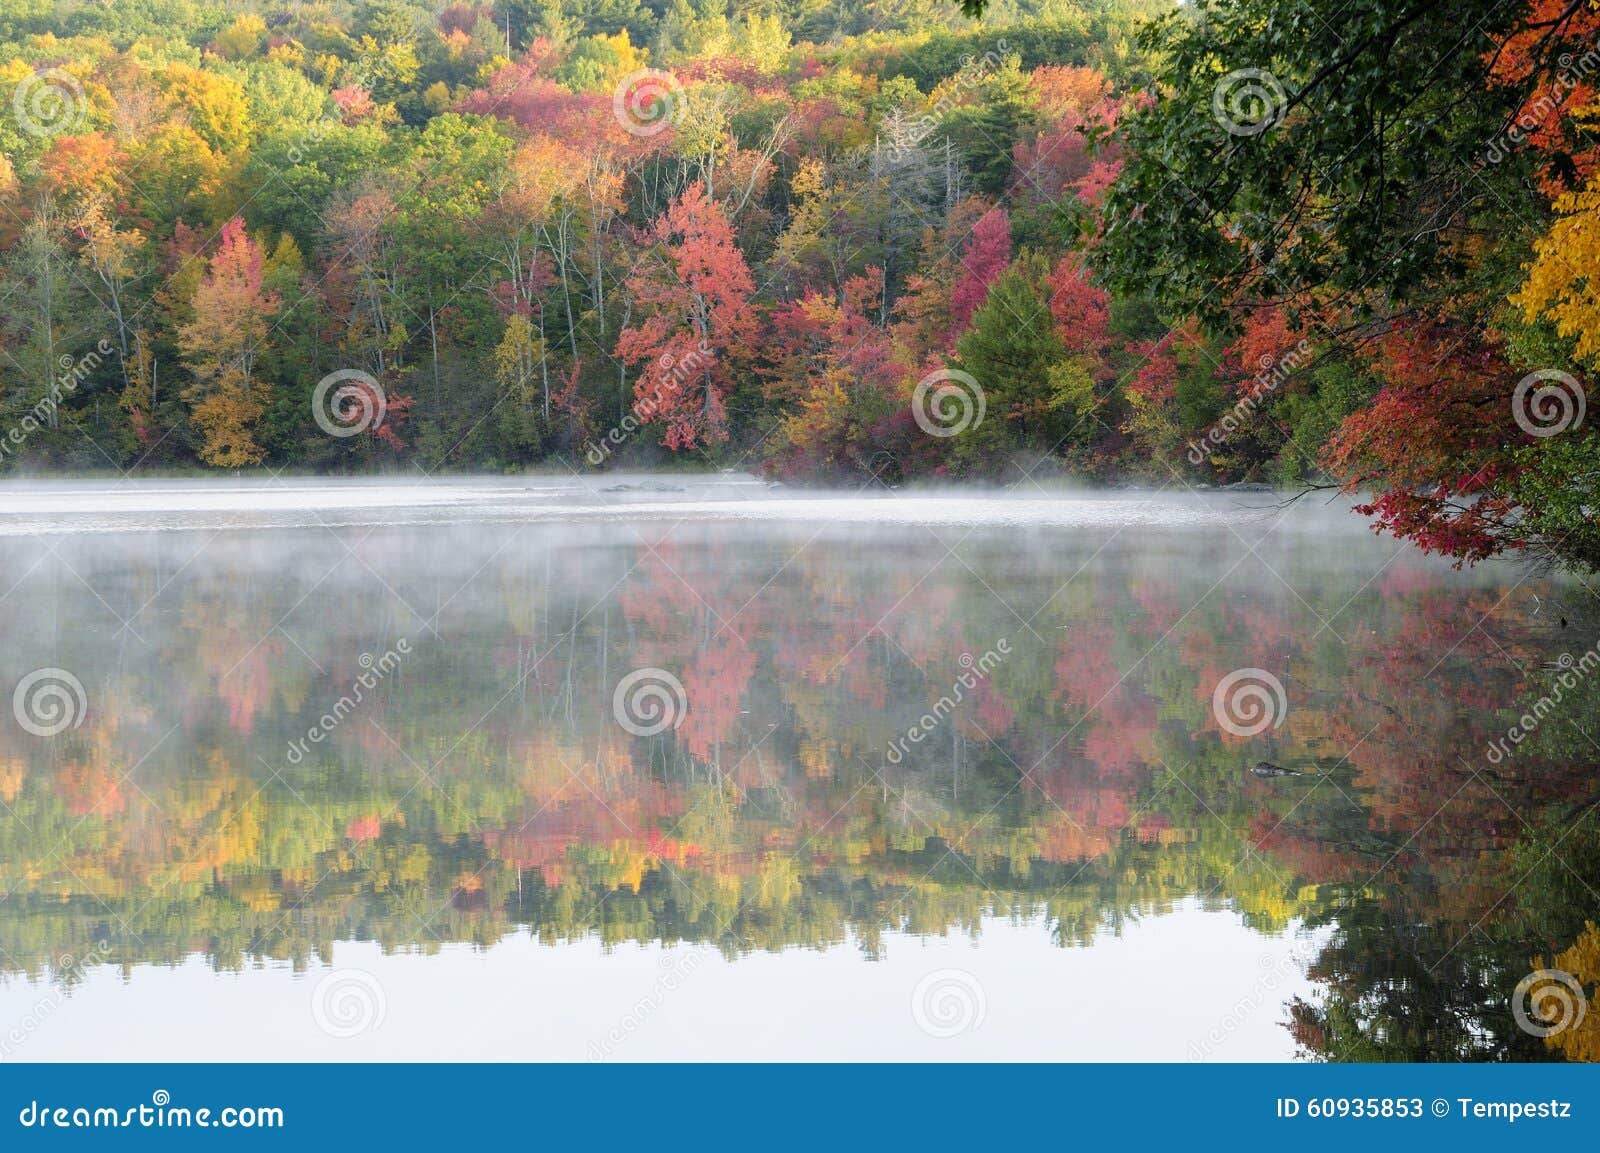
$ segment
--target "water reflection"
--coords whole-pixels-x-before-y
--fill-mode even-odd
[[[1318,512],[1253,513],[1221,502],[1160,527],[1093,516],[1076,528],[924,522],[836,528],[814,518],[642,520],[638,523],[382,524],[8,537],[0,565],[0,686],[8,693],[39,669],[67,672],[83,687],[77,726],[42,737],[0,715],[0,968],[39,974],[64,953],[128,966],[203,956],[220,971],[275,957],[304,967],[348,939],[424,953],[526,933],[538,940],[710,946],[729,959],[799,946],[881,956],[897,935],[973,932],[995,915],[1032,925],[1061,947],[1086,947],[1180,908],[1233,910],[1261,935],[1318,929],[1310,973],[1322,989],[1292,1006],[1292,1034],[1305,1055],[1333,1059],[1595,1059],[1600,1015],[1544,1040],[1516,1027],[1509,1001],[1520,978],[1545,964],[1600,981],[1600,837],[1595,826],[1598,688],[1577,664],[1598,638],[1585,590],[1502,568],[1458,575]],[[1270,673],[1288,702],[1280,723],[1245,737],[1212,707],[1217,683],[1241,668]],[[1520,724],[1510,756],[1489,750]]]

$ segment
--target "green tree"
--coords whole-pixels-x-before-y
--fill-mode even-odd
[[[1121,289],[1160,298],[1175,314],[1194,313],[1224,323],[1242,293],[1303,300],[1311,293],[1360,301],[1373,292],[1401,301],[1441,289],[1462,304],[1464,257],[1487,213],[1505,229],[1505,205],[1524,199],[1521,183],[1534,165],[1533,149],[1509,150],[1502,164],[1482,163],[1486,149],[1510,127],[1532,81],[1513,87],[1491,84],[1483,30],[1507,29],[1522,8],[1495,0],[1358,0],[1331,10],[1313,0],[1225,0],[1173,12],[1144,31],[1142,45],[1163,63],[1156,100],[1126,120],[1118,132],[1127,161],[1105,211],[1106,242],[1098,251],[1103,268]]]
[[[1069,355],[1047,305],[1049,262],[1040,254],[1025,252],[995,282],[956,346],[956,364],[975,379],[984,396],[985,419],[954,437],[954,458],[968,468],[991,462],[993,453],[1024,448],[1051,451],[1065,439],[1086,437],[1092,427],[1087,418],[1094,405],[1093,369],[1086,357]]]
[[[972,173],[978,191],[997,196],[1004,192],[1012,171],[1014,147],[1036,123],[1037,107],[1033,92],[1016,56],[1007,56],[998,68],[982,76],[975,99],[951,109],[943,118],[941,128],[957,147]],[[966,65],[967,70],[978,70],[980,64]]]

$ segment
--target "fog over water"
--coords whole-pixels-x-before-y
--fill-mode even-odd
[[[1049,528],[1202,527],[1272,518],[1280,498],[1258,493],[1075,490],[1034,485],[1015,491],[964,488],[836,491],[788,487],[739,473],[712,477],[610,474],[600,477],[501,480],[351,481],[291,480],[224,482],[61,483],[37,485],[0,485],[0,534],[26,534],[252,527],[363,526],[558,521],[629,522],[734,520],[818,524],[1011,526]]]
[[[1372,533],[1344,504],[1250,492],[917,489],[832,492],[775,486],[756,477],[604,474],[577,478],[0,484],[0,1034],[23,1022],[18,1057],[492,1057],[1337,1058],[1372,1039],[1349,1023],[1381,1004],[1389,1045],[1430,1057],[1561,1056],[1511,1024],[1506,999],[1534,959],[1573,946],[1595,864],[1595,700],[1581,658],[1600,638],[1582,585],[1502,562],[1464,571]],[[1495,746],[1565,668],[1575,683],[1506,754]]]

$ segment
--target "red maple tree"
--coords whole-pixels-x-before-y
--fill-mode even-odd
[[[675,450],[727,440],[724,395],[734,381],[729,354],[752,347],[757,337],[757,318],[749,302],[755,286],[730,222],[698,181],[687,188],[655,222],[649,233],[654,247],[626,283],[645,320],[621,331],[615,352],[628,365],[645,365],[635,388],[634,414],[642,420],[664,424],[662,443]]]

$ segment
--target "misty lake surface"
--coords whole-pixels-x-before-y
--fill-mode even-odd
[[[1518,1025],[1518,985],[1600,921],[1595,596],[1581,583],[1501,562],[1464,572],[1373,533],[1345,507],[1245,493],[1015,489],[848,493],[779,488],[751,476],[600,476],[579,479],[64,483],[0,486],[0,1059],[483,1059],[561,1060],[893,1058],[944,1060],[1561,1059],[1574,1051]]]

